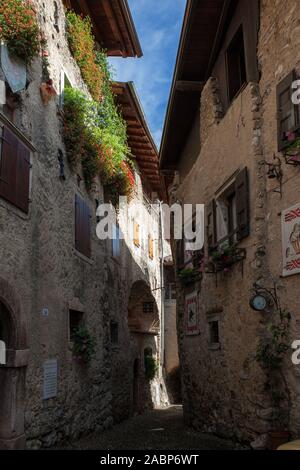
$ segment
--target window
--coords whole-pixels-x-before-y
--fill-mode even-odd
[[[118,224],[113,226],[113,230],[112,249],[112,256],[116,258],[120,256],[120,229]]]
[[[243,32],[243,28],[241,27],[233,39],[227,51],[226,57],[227,61],[228,92],[229,101],[231,102],[237,95],[243,86],[247,81],[246,71],[245,56],[244,37]]]
[[[277,86],[277,98],[278,120],[278,147],[279,151],[284,149],[285,145],[290,144],[289,133],[293,133],[295,131],[299,128],[299,107],[293,104],[292,99],[292,95],[294,91],[292,87],[293,82],[297,79],[295,70],[294,70],[286,76]]]
[[[136,247],[140,247],[140,225],[138,223],[134,222],[134,244]]]
[[[144,349],[144,364],[146,369],[147,365],[147,358],[151,358],[153,357],[153,353],[152,348],[149,347]]]
[[[207,225],[207,236],[209,249],[214,249],[219,245],[225,243],[234,243],[242,240],[248,236],[250,232],[249,192],[248,181],[248,172],[246,167],[244,170],[240,171],[233,182],[215,199],[208,204],[206,209]]]
[[[143,302],[143,313],[153,313],[154,311],[154,302]]]
[[[83,313],[78,311],[73,310],[69,310],[69,338],[70,342],[74,342],[74,336],[77,330],[82,326],[83,322]]]
[[[212,346],[216,346],[220,344],[219,333],[219,322],[217,321],[210,321],[209,324],[209,337],[210,345]]]
[[[15,124],[16,122],[16,112],[18,107],[19,101],[17,97],[10,89],[7,83],[5,83],[5,103],[3,106],[3,113],[7,118],[10,121]]]
[[[119,335],[118,328],[118,322],[114,321],[111,321],[110,324],[110,335],[111,343],[114,344],[118,344],[119,339],[118,336]]]
[[[64,70],[61,70],[60,81],[59,103],[59,105],[62,109],[64,105],[64,92],[66,88],[72,88],[72,87],[71,83],[66,74]]]
[[[86,203],[80,196],[76,195],[75,200],[75,249],[84,255],[89,258],[91,257],[91,233],[90,220],[91,218],[90,213],[90,209]]]
[[[172,300],[176,300],[176,284],[174,283],[170,283],[165,286],[165,300],[168,301]]]
[[[154,243],[153,239],[151,235],[149,235],[148,238],[148,255],[151,260],[153,260],[154,256]]]
[[[55,28],[58,33],[59,31],[59,14],[58,5],[56,1],[54,1],[54,28]]]
[[[0,196],[17,207],[25,213],[28,213],[29,207],[30,166],[30,150],[19,138],[13,131],[4,126],[5,127],[0,128]]]

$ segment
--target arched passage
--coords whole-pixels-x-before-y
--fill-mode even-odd
[[[10,286],[4,281],[0,279],[0,339],[5,342],[6,351],[5,364],[0,364],[0,449],[21,449],[25,447],[24,424],[24,414],[26,371],[29,353],[27,346],[26,326],[22,321],[20,305]]]
[[[135,353],[133,365],[132,398],[132,407],[133,413],[140,412],[153,407],[153,402],[151,394],[151,386],[145,375],[145,361],[144,359],[145,351],[151,351],[154,358],[158,361],[159,355],[159,331],[160,325],[158,307],[149,285],[143,281],[137,281],[132,285],[128,305],[128,326],[130,333],[135,345]]]

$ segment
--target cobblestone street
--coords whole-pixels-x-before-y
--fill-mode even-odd
[[[230,450],[238,447],[233,443],[219,438],[198,433],[184,427],[183,420],[182,406],[171,406],[173,407],[155,410],[144,415],[135,417],[116,426],[109,431],[99,434],[94,434],[62,447],[63,449],[90,450],[194,450]]]

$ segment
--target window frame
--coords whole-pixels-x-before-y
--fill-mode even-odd
[[[248,83],[246,54],[244,26],[242,22],[237,29],[230,42],[226,50],[225,55],[226,70],[227,90],[227,97],[229,105],[238,97],[242,90],[246,87]],[[230,54],[232,49],[239,43],[242,37],[242,42],[239,47],[240,47],[239,54],[243,48],[244,71],[245,77],[244,81],[242,81],[242,75],[240,78],[240,83],[238,88],[232,94],[231,89],[232,78],[233,73],[231,69],[229,54]],[[242,73],[240,69],[240,76]]]

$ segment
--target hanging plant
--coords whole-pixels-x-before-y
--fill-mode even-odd
[[[145,374],[146,378],[150,381],[154,380],[158,370],[158,365],[156,359],[151,356],[146,356],[145,359]]]
[[[35,11],[33,6],[29,0],[1,0],[0,7],[0,39],[6,43],[10,52],[27,63],[30,63],[39,52],[39,30]]]
[[[95,340],[90,334],[88,330],[84,327],[81,327],[74,331],[73,350],[74,357],[81,360],[86,363],[89,363],[91,359],[95,352]]]
[[[64,96],[64,139],[66,147],[67,156],[71,167],[76,168],[79,163],[82,164],[85,181],[88,190],[92,189],[93,183],[96,176],[100,176],[102,183],[105,185],[107,193],[112,195],[112,202],[117,203],[119,195],[130,195],[132,187],[132,180],[129,175],[129,151],[126,140],[124,141],[121,134],[116,133],[112,134],[103,117],[103,109],[100,104],[88,99],[81,91],[70,88],[66,88]]]
[[[90,18],[87,16],[83,18],[71,11],[68,11],[66,16],[67,20],[67,36],[70,49],[81,71],[83,79],[87,85],[94,100],[99,101],[102,99],[102,82],[103,76],[101,70],[96,62],[95,40],[92,31],[92,26]]]

